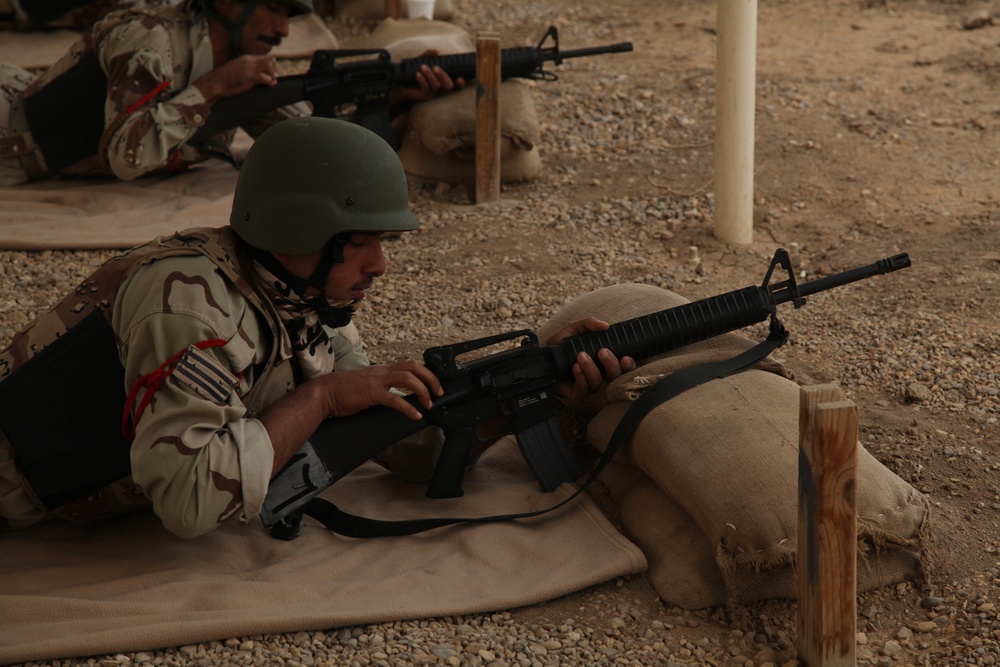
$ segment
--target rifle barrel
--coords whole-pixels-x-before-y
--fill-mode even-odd
[[[618,356],[628,355],[640,360],[764,321],[772,314],[774,306],[793,301],[797,296],[803,297],[877,275],[887,273],[910,266],[909,256],[903,253],[837,274],[799,285],[796,292],[783,282],[778,290],[767,286],[750,286],[613,324],[606,331],[581,333],[565,339],[552,349],[555,362],[561,373],[566,372],[579,352],[585,352],[594,357],[600,348],[608,348]]]
[[[562,59],[581,57],[611,53],[620,53],[633,51],[633,46],[631,42],[622,42],[604,46],[588,47],[562,51],[558,51],[558,57]]]
[[[804,283],[798,286],[799,295],[803,297],[878,275],[891,272],[911,266],[911,262],[908,253],[902,253],[879,260],[871,264],[859,267]],[[779,303],[792,299],[790,295]]]

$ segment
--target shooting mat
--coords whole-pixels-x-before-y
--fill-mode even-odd
[[[228,638],[507,609],[545,601],[623,575],[645,571],[644,554],[612,526],[589,499],[583,498],[559,510],[530,520],[444,528],[410,537],[353,539],[337,536],[307,517],[299,538],[288,543],[270,537],[259,523],[223,526],[203,537],[187,542],[167,532],[151,512],[140,512],[86,527],[55,520],[20,532],[0,533],[0,664],[152,649]],[[421,516],[476,516],[543,509],[565,498],[574,489],[567,484],[550,494],[542,493],[511,437],[490,448],[466,477],[464,498],[431,501],[423,497],[424,487],[395,480],[379,466],[366,464],[323,494],[346,510],[374,518],[415,518]]]
[[[149,177],[127,182],[110,179],[50,179],[13,187],[0,188],[0,249],[29,250],[60,249],[126,249],[146,242],[153,238],[196,226],[215,227],[228,224],[237,171],[229,164],[213,160],[176,175]],[[240,145],[247,148],[252,141],[249,136],[243,135]]]

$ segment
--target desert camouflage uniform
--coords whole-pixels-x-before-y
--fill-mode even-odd
[[[154,11],[127,10],[110,15],[72,46],[69,53],[25,87],[24,78],[33,76],[12,64],[0,67],[0,180],[0,186],[51,176],[30,134],[22,102],[94,51],[108,80],[105,108],[105,129],[96,154],[65,169],[60,173],[73,176],[112,175],[126,181],[149,173],[174,171],[208,159],[211,155],[186,143],[206,120],[209,109],[201,92],[192,84],[213,69],[212,47],[207,21],[190,0],[181,5]],[[242,127],[254,138],[279,120],[311,114],[308,105],[301,103],[276,110]],[[224,149],[230,147],[236,131],[229,131],[218,136]],[[72,123],[73,100],[66,100],[67,123]]]
[[[169,530],[187,538],[206,533],[230,517],[242,520],[257,516],[271,478],[273,451],[267,432],[256,416],[295,387],[293,347],[274,307],[244,277],[255,274],[230,228],[192,230],[154,241],[109,261],[52,310],[14,337],[11,347],[0,353],[0,382],[33,355],[95,310],[101,311],[113,327],[124,366],[127,388],[185,348],[183,360],[214,378],[206,387],[177,372],[169,374],[135,425],[136,435],[131,448],[132,476],[54,511],[43,509],[17,473],[10,444],[0,431],[0,528],[18,528],[55,515],[80,522],[151,505]],[[352,324],[330,332],[338,371],[370,364],[356,329]],[[188,346],[214,339],[224,339],[226,345],[200,350]]]

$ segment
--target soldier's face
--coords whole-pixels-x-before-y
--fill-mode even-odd
[[[243,29],[241,47],[243,53],[254,55],[265,55],[285,37],[289,35],[289,19],[290,7],[274,0],[263,0],[256,5],[250,15]]]
[[[382,233],[356,233],[344,247],[344,261],[333,265],[327,279],[325,294],[326,298],[335,301],[351,301],[364,299],[375,278],[382,276],[386,270],[386,262],[381,245]],[[304,279],[309,278],[320,262],[324,251],[320,250],[308,256],[291,256],[275,254],[291,273]]]

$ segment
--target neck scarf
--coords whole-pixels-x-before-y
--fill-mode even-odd
[[[333,344],[316,309],[305,301],[284,282],[280,280],[255,260],[254,266],[265,294],[275,306],[282,322],[291,339],[294,355],[298,360],[305,380],[311,379],[333,372],[335,368],[335,357]],[[327,301],[331,308],[336,309],[350,308],[354,301]]]

